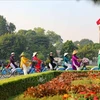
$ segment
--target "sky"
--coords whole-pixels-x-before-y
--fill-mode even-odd
[[[99,41],[99,30],[97,24],[96,26],[96,22],[100,17],[100,5],[95,5],[91,2],[88,0],[83,0],[79,1],[75,0],[0,0],[0,15],[3,15],[6,19],[9,22],[13,22],[16,27],[16,31],[20,30],[18,29],[23,29],[27,30],[30,29],[34,29],[35,27],[39,27],[44,28],[47,32],[48,30],[53,31],[57,34],[61,36],[64,41],[64,42],[68,40],[72,40],[73,42],[78,40],[79,41],[82,39],[89,39],[93,41],[94,43],[98,43]]]

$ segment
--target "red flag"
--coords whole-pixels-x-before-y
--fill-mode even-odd
[[[100,25],[100,19],[99,19],[96,21],[97,25]]]

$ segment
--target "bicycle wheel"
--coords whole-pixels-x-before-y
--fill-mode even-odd
[[[20,75],[20,73],[15,70],[12,75],[13,76],[15,77],[16,76]]]
[[[8,78],[11,77],[11,70],[9,68],[5,68],[2,70],[2,74],[4,78]]]
[[[2,70],[0,68],[0,79],[2,76]]]

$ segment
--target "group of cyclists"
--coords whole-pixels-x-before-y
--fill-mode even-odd
[[[69,60],[67,55],[69,54],[67,53],[65,53],[64,56],[64,65],[67,66],[67,69],[71,67],[72,67],[73,70],[81,70],[79,69],[84,70],[85,69],[86,70],[87,69],[86,66],[89,65],[89,59],[84,57],[83,59],[78,58],[77,55],[78,51],[76,50],[74,50],[72,54],[71,62],[70,64],[70,60]],[[99,49],[97,63],[96,70],[100,70],[100,51]]]
[[[38,72],[40,72],[42,60],[41,60],[37,57],[38,53],[36,52],[33,53],[32,60],[29,60],[26,56],[24,52],[21,53],[20,58],[20,62],[19,66],[17,65],[16,65],[15,61],[16,63],[15,58],[15,54],[16,53],[12,52],[10,58],[10,62],[7,67],[11,66],[10,67],[12,68],[11,72],[12,70],[12,74],[16,71],[16,67],[17,69],[20,65],[20,68],[22,68],[24,73],[24,75],[28,74],[29,66],[33,67],[33,64],[35,62],[34,67],[35,67],[35,71]],[[33,62],[33,63],[32,63],[32,62]]]
[[[72,52],[72,57],[70,61],[69,57],[68,57],[68,53],[64,53],[64,57],[63,57],[63,67],[65,67],[65,70],[68,70],[68,69],[72,68],[72,70],[87,70],[87,67],[86,66],[89,65],[89,59],[85,57],[83,57],[83,59],[81,59],[77,56],[78,50],[75,50]],[[100,50],[98,51],[98,57],[97,57],[98,59],[97,59],[97,66],[96,67],[93,67],[97,69],[94,69],[94,70],[100,70]],[[92,70],[93,70],[93,69]]]
[[[38,58],[38,53],[36,52],[33,53],[32,60],[29,60],[26,56],[24,52],[21,53],[20,58],[20,62],[19,66],[16,65],[15,60],[15,54],[16,53],[12,52],[10,57],[10,61],[9,65],[12,69],[12,74],[13,74],[15,70],[16,72],[16,68],[20,66],[21,69],[22,67],[24,74],[24,75],[28,74],[29,66],[34,67],[35,68],[35,72],[41,72],[41,66],[43,63],[43,61]],[[79,70],[81,66],[82,59],[78,58],[77,55],[78,51],[76,50],[74,50],[72,54],[72,56],[71,60],[69,59],[68,54],[69,53],[64,53],[63,62],[64,60],[64,67],[67,68],[72,68],[74,70]],[[53,52],[50,52],[49,55],[49,61],[48,66],[47,64],[48,69],[53,70],[55,70],[57,65],[57,61],[55,60],[53,56]]]
[[[82,59],[78,58],[77,53],[79,52],[76,50],[74,50],[72,54],[72,56],[71,60],[69,60],[68,55],[68,53],[64,53],[64,64],[63,64],[65,68],[66,66],[67,70],[68,68],[72,68],[74,70],[80,70],[82,61]]]
[[[11,72],[12,70],[12,74],[16,71],[16,67],[17,69],[20,65],[20,68],[22,68],[25,76],[27,74],[29,73],[30,66],[35,68],[35,72],[41,72],[41,66],[43,66],[43,61],[38,58],[38,53],[36,52],[33,53],[32,60],[29,60],[26,56],[24,52],[21,53],[20,58],[20,63],[18,67],[18,65],[16,65],[15,61],[16,63],[15,58],[15,54],[16,53],[12,52],[10,58],[10,63],[6,66],[9,67],[9,65],[12,69]],[[48,66],[49,69],[49,65],[52,69],[53,71],[54,69],[53,68],[57,65],[54,63],[54,59],[53,54],[54,53],[50,52],[49,57],[50,62]]]

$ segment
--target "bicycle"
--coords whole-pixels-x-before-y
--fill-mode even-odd
[[[3,62],[2,65],[0,68],[0,78],[5,77],[3,78],[8,78],[12,76],[23,75],[24,74],[23,69],[18,67],[19,68],[15,68],[17,69],[12,73],[12,69],[9,64],[5,67],[4,66]],[[28,73],[29,74],[36,73],[34,66],[30,66]],[[41,72],[47,71],[47,68],[46,68],[42,66],[41,68]]]
[[[18,72],[16,70],[13,72],[12,73],[12,68],[10,66],[10,64],[9,64],[5,67],[3,63],[2,64],[0,68],[0,78],[4,77],[5,78],[9,78],[9,77],[18,75]]]
[[[11,77],[11,72],[10,68],[4,67],[4,66],[3,62],[0,68],[0,79],[2,77],[7,78]]]

